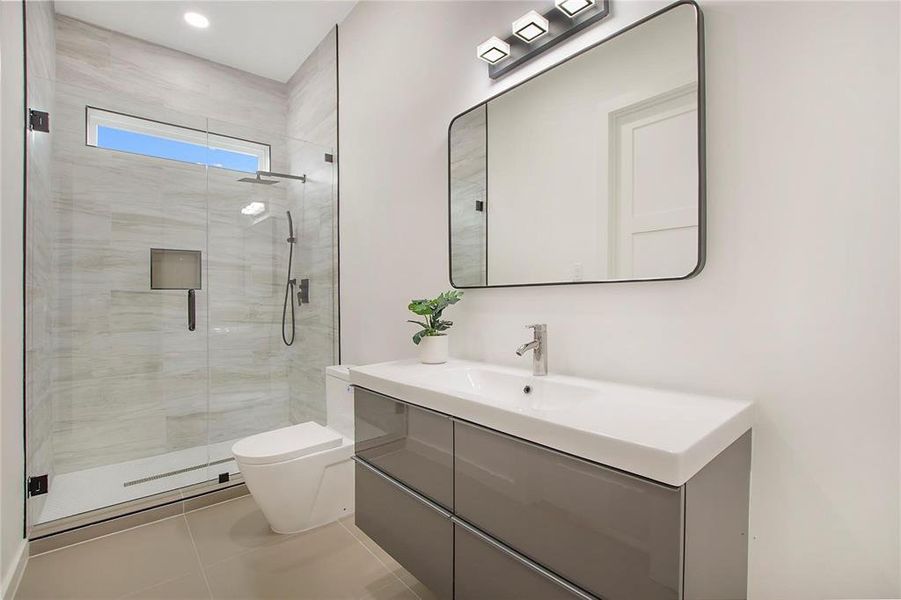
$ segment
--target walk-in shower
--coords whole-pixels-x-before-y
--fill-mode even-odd
[[[336,35],[334,30],[284,84],[54,13],[53,3],[27,2],[27,108],[50,113],[50,132],[29,131],[27,142],[26,276],[26,474],[37,482],[46,475],[49,493],[32,495],[26,505],[30,535],[37,536],[241,481],[230,451],[235,440],[260,432],[310,420],[325,423],[325,366],[337,363],[337,243],[335,154],[337,79],[321,75],[336,68]],[[194,321],[185,322],[186,291],[151,284],[152,248],[199,259],[168,266],[191,269]],[[311,300],[295,315],[297,295]]]

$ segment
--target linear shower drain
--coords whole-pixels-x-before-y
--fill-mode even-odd
[[[125,482],[122,486],[127,487],[160,479],[182,474],[212,466],[226,463],[234,460],[232,457],[218,460],[192,466],[180,469],[153,475],[130,481]]]

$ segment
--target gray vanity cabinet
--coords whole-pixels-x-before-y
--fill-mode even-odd
[[[370,466],[358,461],[355,467],[355,485],[357,497],[363,500],[356,508],[354,523],[442,600],[453,600],[453,527],[449,513]]]
[[[505,435],[458,421],[455,425],[455,512],[457,516],[595,595],[613,600],[677,600],[679,591],[681,539],[681,490],[619,472]]]
[[[453,422],[448,416],[411,405],[365,389],[357,388],[354,393],[355,409],[355,451],[357,455],[409,487],[448,509],[453,508]]]
[[[616,600],[739,600],[746,597],[748,511],[751,435],[748,431],[682,486],[673,487],[572,456],[477,425],[357,388],[355,392],[356,458],[356,524],[443,600],[553,600],[570,598]]]
[[[454,571],[455,585],[454,596],[456,600],[585,600],[590,598],[545,569],[517,554],[490,537],[460,523],[454,523]]]

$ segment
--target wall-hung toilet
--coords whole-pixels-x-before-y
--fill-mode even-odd
[[[267,519],[273,531],[280,533],[295,533],[328,523],[353,512],[354,500],[353,469],[351,459],[353,452],[353,395],[349,387],[348,366],[335,366],[326,368],[327,427],[311,421],[251,436],[235,443],[232,451],[250,492]]]

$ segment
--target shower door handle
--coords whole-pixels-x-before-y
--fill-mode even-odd
[[[195,289],[188,289],[188,331],[195,331],[196,325],[196,312]]]

